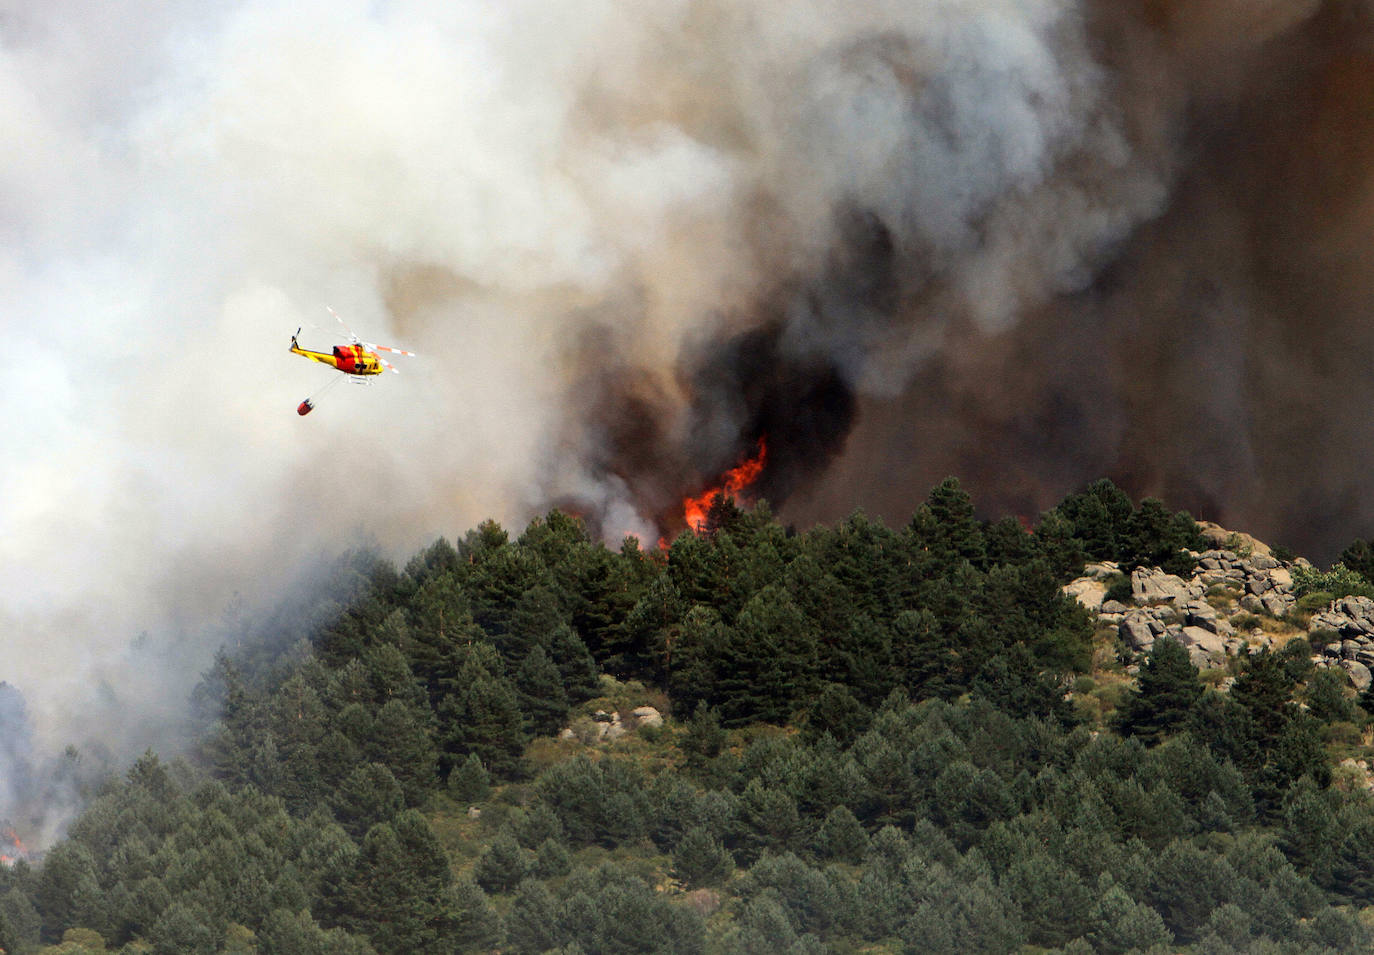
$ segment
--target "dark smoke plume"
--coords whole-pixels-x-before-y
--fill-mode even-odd
[[[1119,10],[1100,18],[1100,48],[1114,73],[1120,107],[1131,128],[1169,130],[1171,188],[1160,216],[1139,224],[1081,292],[1057,296],[1028,311],[1009,334],[943,353],[900,399],[866,406],[863,425],[852,438],[856,461],[885,459],[894,482],[886,493],[851,469],[822,478],[808,513],[819,515],[852,498],[895,517],[910,505],[901,492],[953,472],[965,478],[988,507],[1033,513],[1095,476],[1108,474],[1136,495],[1154,494],[1205,517],[1285,543],[1321,560],[1374,527],[1369,359],[1374,353],[1374,279],[1369,267],[1374,86],[1369,80],[1374,29],[1367,4],[1214,4],[1142,4],[1132,19]]]
[[[1044,60],[991,63],[1004,40],[991,5],[965,4],[968,21],[948,33],[970,45],[968,63],[928,58],[931,32],[882,32],[824,52],[802,74],[832,81],[817,98],[833,109],[798,147],[801,165],[861,99],[891,120],[882,181],[856,179],[830,199],[825,248],[798,270],[768,216],[776,198],[763,188],[751,255],[764,265],[759,293],[680,351],[673,375],[685,413],[660,393],[660,407],[613,401],[595,406],[590,434],[598,466],[624,480],[646,514],[667,514],[673,492],[697,491],[767,431],[771,458],[760,490],[793,521],[833,520],[860,506],[897,522],[946,474],[959,474],[989,512],[1034,515],[1097,476],[1326,559],[1355,534],[1374,532],[1374,427],[1371,423],[1374,281],[1368,250],[1374,225],[1374,24],[1367,3],[1092,2],[1073,15],[1037,21]],[[1027,142],[1041,149],[1033,164],[1016,164]],[[601,379],[603,395],[617,391],[613,373]],[[652,380],[641,366],[625,380]]]

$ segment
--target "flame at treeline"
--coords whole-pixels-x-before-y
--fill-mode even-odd
[[[766,437],[760,437],[755,454],[747,458],[733,468],[725,472],[716,484],[698,496],[687,496],[682,503],[685,522],[689,528],[698,531],[704,527],[712,501],[719,493],[738,503],[741,494],[758,480],[765,467],[767,455]]]
[[[0,830],[0,864],[11,866],[21,858],[27,859],[30,854],[28,849],[18,835],[12,825],[5,824]]]

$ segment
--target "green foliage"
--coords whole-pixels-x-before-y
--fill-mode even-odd
[[[386,766],[370,763],[359,767],[344,782],[333,798],[335,816],[350,835],[360,839],[373,825],[391,820],[404,807],[404,797],[400,786]]]
[[[1374,799],[1332,786],[1328,739],[1355,746],[1353,706],[1338,670],[1312,671],[1303,641],[1240,658],[1230,691],[1206,690],[1182,646],[1158,640],[1132,690],[1092,667],[1092,620],[1060,587],[1089,557],[1187,570],[1187,550],[1203,547],[1191,519],[1101,481],[1044,516],[1033,533],[1014,520],[984,522],[959,482],[944,481],[897,531],[858,513],[838,525],[792,534],[761,510],[717,502],[705,533],[683,535],[663,554],[593,542],[579,520],[552,511],[515,538],[493,522],[421,552],[400,571],[368,554],[351,555],[338,569],[340,602],[281,632],[296,649],[220,655],[197,692],[197,771],[146,756],[94,798],[37,869],[0,867],[0,946],[21,949],[65,936],[131,951],[414,953],[466,951],[694,952],[712,951],[1138,951],[1188,945],[1200,950],[1362,950],[1370,935],[1347,908],[1374,904]],[[620,710],[646,702],[677,715],[659,733],[567,744],[548,738],[613,676]],[[1069,685],[1081,694],[1123,688],[1117,723],[1093,725],[1064,698]],[[1312,586],[1341,588],[1357,563],[1314,576]]]
[[[726,733],[720,724],[719,717],[714,709],[701,700],[697,705],[687,725],[687,732],[680,745],[685,752],[699,759],[710,759],[718,755],[725,743]]]
[[[528,739],[516,689],[506,677],[499,657],[491,647],[479,643],[468,651],[457,676],[458,688],[440,703],[437,713],[442,727],[440,737],[442,749],[452,759],[475,753],[490,771],[501,776],[517,772],[524,746]]]
[[[559,922],[560,918],[559,903],[547,886],[542,882],[535,879],[527,879],[520,883],[513,899],[509,917],[507,921],[507,943],[514,952],[537,954],[557,948],[560,941]]]
[[[304,955],[375,955],[375,951],[369,943],[337,928],[326,930],[313,919],[308,911],[292,912],[285,909],[276,909],[269,914],[257,936],[258,950],[264,952],[289,952]]]
[[[1107,887],[1095,904],[1090,916],[1094,927],[1089,935],[1096,951],[1109,955],[1123,955],[1128,952],[1147,950],[1157,946],[1169,945],[1174,939],[1157,911],[1146,904],[1134,899],[1119,886],[1112,884]]]
[[[702,826],[696,826],[684,833],[673,854],[673,870],[676,877],[689,886],[694,887],[717,885],[729,878],[734,869],[734,860],[718,839]]]
[[[1337,561],[1328,571],[1323,572],[1309,565],[1297,564],[1292,567],[1293,593],[1299,598],[1318,593],[1330,594],[1330,600],[1350,596],[1374,597],[1374,587],[1365,575]]]
[[[473,872],[474,881],[488,892],[508,892],[516,887],[529,873],[533,862],[532,853],[521,847],[513,832],[504,827],[483,850]]]
[[[1118,712],[1118,728],[1123,735],[1139,737],[1148,744],[1157,743],[1171,733],[1182,729],[1187,725],[1204,689],[1198,670],[1192,663],[1187,650],[1174,639],[1159,639],[1154,644],[1139,674],[1137,688],[1124,702]]]
[[[613,865],[604,865],[596,869],[575,873],[562,887],[558,940],[565,946],[577,945],[583,951],[633,955],[644,952],[688,955],[704,952],[705,933],[701,918],[692,910],[670,904],[642,880]]]
[[[1089,486],[1085,491],[1065,499],[1055,510],[1068,524],[1074,537],[1088,556],[1100,560],[1116,560],[1126,570],[1145,565],[1162,567],[1166,572],[1186,576],[1191,573],[1195,562],[1185,551],[1203,551],[1207,545],[1191,516],[1183,512],[1169,513],[1161,501],[1146,498],[1135,507],[1126,494],[1106,478]]]
[[[616,759],[595,761],[583,756],[550,767],[538,780],[536,787],[541,797],[556,815],[573,845],[599,845],[611,847],[643,837],[647,832],[647,801],[645,780],[636,767],[627,761]]]
[[[1337,564],[1360,576],[1366,581],[1374,581],[1374,544],[1364,539],[1356,539],[1341,552],[1337,559]]]
[[[840,804],[829,811],[817,833],[814,843],[815,852],[820,858],[853,864],[859,863],[868,848],[868,837],[862,825],[847,806]]]
[[[1107,579],[1103,602],[1115,601],[1129,606],[1133,600],[1133,589],[1130,576],[1126,574],[1116,574]]]
[[[208,912],[202,906],[173,901],[149,929],[148,938],[152,944],[152,955],[215,955],[218,948],[216,933],[211,925]]]
[[[572,868],[572,858],[567,848],[560,839],[549,837],[538,845],[532,871],[535,876],[544,879],[557,878],[568,875]]]
[[[354,863],[341,868],[334,883],[327,885],[323,908],[331,922],[354,934],[366,936],[379,953],[446,952],[463,919],[453,888],[453,879],[447,859],[426,819],[414,810],[406,810],[390,823],[380,823],[367,832]]]
[[[447,783],[448,792],[456,801],[467,803],[480,802],[486,798],[490,790],[490,777],[477,753],[471,752],[450,771]]]
[[[1346,690],[1349,680],[1343,671],[1337,668],[1323,668],[1315,671],[1308,680],[1304,695],[1308,708],[1308,712],[1316,719],[1324,723],[1334,723],[1352,720],[1354,714],[1354,701],[1346,696]]]
[[[542,647],[535,644],[522,661],[515,672],[514,683],[520,698],[520,706],[526,717],[526,726],[529,733],[534,736],[555,734],[565,723],[570,709],[562,675]]]

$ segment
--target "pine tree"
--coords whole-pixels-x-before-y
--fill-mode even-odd
[[[1226,860],[1206,851],[1183,839],[1176,839],[1167,846],[1151,862],[1145,901],[1163,918],[1165,924],[1179,942],[1188,943],[1201,938],[1207,919],[1213,910],[1233,900],[1238,881],[1235,871]]]
[[[749,899],[774,892],[794,928],[800,933],[811,932],[825,935],[834,928],[840,916],[841,900],[835,888],[825,875],[790,852],[766,856],[754,865],[737,884],[741,898]]]
[[[429,711],[398,698],[392,698],[377,711],[373,727],[373,734],[364,753],[374,761],[386,764],[400,786],[408,806],[419,806],[438,783],[438,753],[432,734],[433,719]]]
[[[523,879],[514,894],[507,920],[507,942],[514,952],[536,955],[556,948],[561,940],[559,930],[559,904],[546,885],[536,879]]]
[[[1177,641],[1166,637],[1156,640],[1139,674],[1137,687],[1122,705],[1117,723],[1122,735],[1138,737],[1148,744],[1158,744],[1168,735],[1186,726],[1204,690],[1197,667],[1193,665],[1186,649]]]
[[[289,952],[301,955],[375,955],[375,950],[366,940],[355,937],[338,928],[326,930],[313,919],[308,911],[292,912],[286,909],[276,909],[268,916],[257,935],[257,946],[245,951]]]
[[[459,688],[440,704],[438,714],[442,744],[450,765],[470,753],[476,753],[489,771],[498,776],[510,775],[517,770],[526,739],[517,693],[504,674],[499,659],[488,645],[476,644],[469,648],[459,675]]]
[[[1129,558],[1123,545],[1134,509],[1130,498],[1109,480],[1104,478],[1095,482],[1082,492],[1067,498],[1057,506],[1056,511],[1072,523],[1074,537],[1081,541],[1087,556],[1097,560],[1121,560]]]
[[[453,950],[453,938],[461,929],[465,915],[457,906],[448,859],[424,816],[415,810],[402,811],[392,822],[375,825],[365,836],[357,864],[342,873],[342,883],[326,903],[338,923],[352,934],[366,935],[381,955],[408,953],[435,955]]]
[[[804,828],[793,799],[785,790],[768,786],[760,778],[756,777],[749,782],[741,796],[735,836],[733,842],[742,860],[751,864],[763,852],[781,852],[797,847]]]
[[[201,906],[173,901],[148,931],[153,955],[216,955],[219,945],[207,912]]]
[[[679,745],[691,758],[696,757],[698,761],[711,759],[719,755],[727,739],[727,733],[721,726],[717,712],[703,700],[698,703],[687,725],[687,732]]]
[[[106,924],[105,895],[99,884],[95,860],[86,846],[76,841],[68,841],[59,844],[47,854],[37,882],[35,900],[43,916],[43,937],[56,942],[66,929],[76,927],[103,928]]]
[[[544,839],[536,848],[532,872],[535,877],[543,879],[560,878],[569,874],[572,867],[572,857],[561,839],[552,837]]]
[[[481,888],[467,877],[458,880],[446,891],[445,899],[451,918],[446,934],[454,951],[491,950],[501,941],[502,925],[500,917]]]
[[[1025,854],[1013,861],[1001,883],[1011,897],[1020,907],[1031,943],[1047,947],[1060,947],[1088,930],[1094,898],[1077,873],[1044,851]]]
[[[473,879],[486,891],[502,893],[511,891],[529,874],[532,862],[529,851],[521,847],[513,832],[507,827],[503,827],[482,852],[473,871]]]
[[[734,868],[733,858],[720,842],[707,829],[697,826],[685,831],[673,854],[673,872],[678,879],[692,887],[717,885],[729,878]]]
[[[401,787],[387,767],[377,763],[369,763],[358,767],[332,796],[336,818],[350,835],[360,839],[373,825],[390,820],[405,807],[405,798]]]
[[[827,815],[814,840],[814,846],[820,858],[855,864],[861,860],[868,846],[868,838],[862,826],[852,812],[845,805],[836,805]]]
[[[775,891],[770,890],[755,897],[746,904],[740,920],[741,924],[738,936],[737,950],[748,955],[770,955],[788,950],[797,941],[797,934],[785,909]]]
[[[1147,905],[1134,899],[1120,887],[1114,884],[1108,886],[1097,901],[1090,915],[1093,925],[1090,935],[1096,951],[1110,955],[1123,955],[1128,952],[1145,950],[1172,943],[1172,937],[1159,914]]]
[[[1374,583],[1374,544],[1364,539],[1356,539],[1342,551],[1338,558],[1337,562],[1363,576],[1367,582]]]
[[[526,715],[526,728],[532,736],[554,735],[564,723],[568,715],[569,708],[561,674],[541,646],[535,645],[521,662],[515,673],[514,684],[519,695],[521,708]]]
[[[447,783],[448,791],[453,798],[463,803],[476,803],[485,800],[490,790],[490,778],[478,755],[474,752],[469,754],[451,770]]]
[[[935,534],[931,544],[931,551],[939,561],[950,563],[965,560],[976,566],[984,566],[986,559],[985,544],[981,528],[975,517],[972,499],[956,478],[948,477],[933,489],[925,503],[935,523]]]

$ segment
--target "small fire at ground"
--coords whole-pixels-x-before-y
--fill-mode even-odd
[[[0,825],[0,864],[7,866],[12,866],[21,859],[27,859],[31,858],[29,851],[20,838],[12,825],[4,823]]]
[[[757,481],[765,467],[767,452],[766,440],[762,437],[758,441],[756,453],[725,473],[716,485],[697,496],[689,496],[683,500],[683,513],[687,526],[695,531],[699,531],[704,527],[711,504],[717,494],[722,494],[738,503],[741,494]]]

